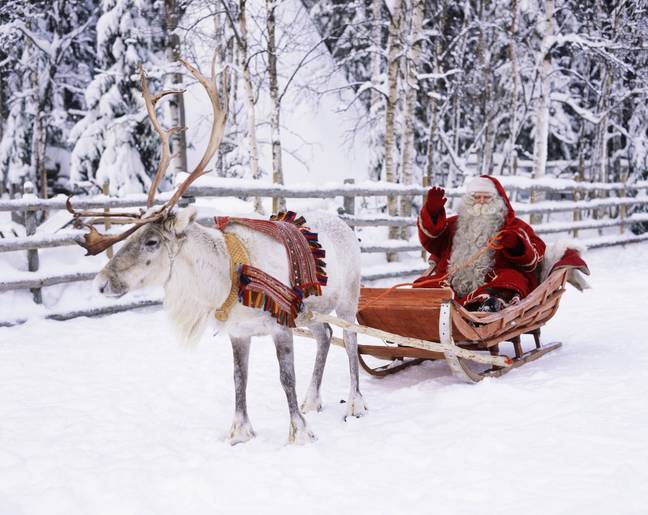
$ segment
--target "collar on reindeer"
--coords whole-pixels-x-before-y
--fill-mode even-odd
[[[246,249],[237,236],[231,233],[223,233],[230,261],[230,271],[231,287],[228,296],[220,308],[216,309],[215,318],[220,321],[226,321],[233,306],[237,302],[239,295],[240,278],[239,269],[240,265],[250,265],[250,260]]]

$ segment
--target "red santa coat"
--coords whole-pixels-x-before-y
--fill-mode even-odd
[[[456,298],[462,304],[482,293],[493,291],[509,290],[522,298],[529,294],[539,283],[538,268],[544,256],[545,245],[529,225],[517,217],[503,188],[496,178],[489,176],[482,176],[492,181],[508,209],[500,231],[509,230],[515,231],[520,237],[521,246],[515,249],[503,249],[495,250],[493,268],[486,276],[484,284],[466,296]],[[457,229],[458,215],[447,218],[444,208],[434,221],[432,215],[424,205],[419,215],[417,226],[421,244],[430,254],[430,262],[436,264],[433,275],[420,277],[415,282],[414,287],[441,287],[446,279],[448,264],[451,255],[453,239]]]

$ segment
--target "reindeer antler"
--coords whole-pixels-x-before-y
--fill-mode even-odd
[[[213,121],[208,144],[204,154],[197,166],[162,207],[146,216],[129,213],[106,213],[74,210],[69,197],[66,203],[67,210],[72,213],[76,223],[88,227],[91,231],[84,235],[84,241],[76,241],[87,250],[87,255],[95,255],[102,252],[114,244],[125,239],[142,226],[165,218],[189,186],[199,177],[204,174],[207,165],[218,149],[222,140],[228,115],[228,76],[224,69],[222,77],[222,100],[215,83],[215,75],[212,63],[212,79],[208,81],[199,70],[181,58],[180,61],[206,90],[212,105]],[[149,91],[143,67],[139,66],[143,94],[148,114],[155,131],[159,134],[162,145],[160,161],[147,196],[147,208],[152,207],[159,182],[167,169],[171,159],[169,140],[173,134],[185,129],[175,127],[163,129],[157,118],[155,107],[158,101],[168,95],[183,93],[183,90],[165,90],[152,97]],[[99,233],[92,224],[84,223],[81,219],[88,217],[123,217],[131,220],[134,225],[120,234],[108,235]]]
[[[192,74],[201,84],[206,90],[211,102],[213,118],[212,127],[208,144],[204,154],[199,163],[191,173],[183,182],[178,189],[167,203],[169,208],[173,207],[189,186],[199,177],[204,174],[207,165],[218,149],[223,137],[229,111],[228,76],[225,68],[222,73],[222,107],[221,104],[221,96],[218,91],[215,82],[215,72],[212,64],[212,75],[211,80],[207,80],[200,71],[183,59],[179,60]]]
[[[159,183],[169,165],[171,157],[170,150],[170,137],[174,134],[186,129],[183,127],[172,127],[167,130],[163,129],[157,117],[156,110],[156,105],[159,100],[169,95],[183,94],[185,90],[165,90],[153,96],[150,94],[143,65],[140,65],[140,77],[142,88],[142,92],[148,114],[154,129],[160,137],[161,141],[161,156],[159,165],[150,187],[147,198],[147,208],[152,207]]]

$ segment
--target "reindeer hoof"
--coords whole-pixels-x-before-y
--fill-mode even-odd
[[[292,444],[302,445],[310,443],[316,441],[317,439],[316,435],[309,429],[304,419],[291,422],[289,433],[289,443]]]
[[[232,446],[240,443],[244,443],[250,440],[256,436],[256,435],[249,421],[243,422],[235,422],[233,423],[228,436],[228,441]]]
[[[313,397],[308,396],[303,402],[300,407],[301,412],[305,414],[312,411],[319,412],[322,410],[322,405],[321,400],[319,396]]]
[[[362,395],[358,393],[352,397],[350,399],[347,403],[347,412],[345,418],[352,417],[359,418],[363,416],[367,413],[367,408],[366,404]]]

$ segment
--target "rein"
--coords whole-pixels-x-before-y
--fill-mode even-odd
[[[450,287],[450,280],[453,275],[471,266],[485,253],[491,250],[500,250],[504,248],[499,242],[502,232],[503,231],[499,231],[490,238],[485,245],[467,259],[456,266],[449,269],[446,273],[439,277],[425,279],[417,282],[417,286],[424,287],[433,283],[439,283],[444,287]],[[388,296],[395,289],[408,286],[413,286],[415,282],[407,282],[403,283],[399,283],[390,287],[386,291],[370,300],[363,308],[369,307]]]
[[[167,277],[163,286],[165,289],[172,276],[175,261],[177,257],[181,251],[184,244],[186,240],[186,237],[182,239],[182,240],[178,246],[177,250],[174,254],[170,246],[170,239],[166,238],[161,232],[157,232],[160,236],[162,242],[164,243],[170,262],[169,272]]]

